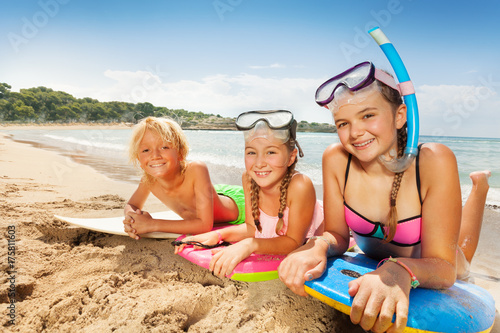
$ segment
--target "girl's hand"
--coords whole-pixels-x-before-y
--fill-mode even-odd
[[[325,272],[327,260],[326,255],[322,255],[317,251],[309,243],[297,249],[289,254],[282,262],[278,268],[279,278],[287,287],[295,293],[302,296],[308,296],[304,288],[304,284],[306,280],[312,280],[320,277]]]
[[[188,236],[181,240],[184,241],[196,241],[206,245],[213,245],[217,244],[219,240],[219,236],[217,232],[213,231],[212,231],[205,233],[194,236]],[[181,252],[187,244],[181,244],[183,245],[175,246],[174,253],[177,254]],[[194,246],[195,249],[202,249],[202,247],[198,246]]]
[[[131,238],[140,239],[139,234],[142,234],[155,231],[152,224],[152,219],[151,215],[147,212],[138,210],[134,212],[129,212],[124,220],[125,230],[129,235],[134,234],[135,236]],[[126,223],[127,217],[130,218],[130,222]]]
[[[254,252],[252,246],[252,242],[253,238],[246,238],[226,248],[222,249],[216,249],[212,250],[213,256],[209,266],[209,269],[217,276],[222,278],[230,275],[238,263],[250,256]]]
[[[350,296],[354,297],[351,309],[350,317],[352,322],[361,326],[364,330],[376,332],[403,332],[407,322],[411,278],[407,271],[396,263],[386,262],[377,270],[366,274],[357,279],[350,282],[348,291]],[[396,314],[396,319],[393,325],[391,322],[394,314]]]

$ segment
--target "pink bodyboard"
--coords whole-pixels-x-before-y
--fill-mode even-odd
[[[254,282],[271,280],[279,278],[277,270],[279,265],[286,255],[255,254],[251,254],[249,257],[242,261],[236,266],[231,275],[226,277],[239,281]],[[195,250],[193,246],[186,246],[179,255],[197,265],[207,269],[212,258],[212,249],[201,249]],[[186,236],[184,235],[176,239],[181,240]]]
[[[278,267],[286,255],[258,254],[251,254],[249,257],[242,261],[236,266],[231,275],[226,277],[239,281],[254,282],[272,280],[278,278]],[[201,267],[209,269],[209,265],[212,258],[212,249],[201,249],[195,250],[193,246],[185,246],[183,250],[179,254],[180,256]],[[351,237],[350,247],[355,245],[354,241]],[[183,235],[176,239],[179,241],[187,236]],[[226,227],[226,226],[223,227],[215,227],[214,230]]]

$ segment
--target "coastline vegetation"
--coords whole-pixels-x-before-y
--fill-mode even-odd
[[[61,124],[84,123],[100,124],[119,123],[135,124],[139,119],[149,116],[167,116],[177,121],[185,129],[232,130],[237,130],[234,124],[235,118],[178,109],[169,109],[165,107],[159,107],[147,102],[141,103],[133,103],[113,101],[109,102],[101,102],[90,97],[76,98],[68,93],[41,86],[36,88],[22,89],[18,92],[11,92],[11,86],[6,83],[0,83],[0,123],[9,124]],[[332,124],[301,121],[298,125],[298,131],[307,132],[336,132],[336,128]]]

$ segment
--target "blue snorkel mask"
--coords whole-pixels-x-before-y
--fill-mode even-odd
[[[384,156],[379,157],[380,161],[391,171],[397,173],[405,171],[411,164],[418,153],[418,134],[419,130],[418,115],[418,108],[416,100],[414,88],[402,61],[394,47],[380,29],[377,27],[369,31],[370,34],[383,50],[392,66],[400,83],[396,84],[394,78],[382,71],[374,67],[372,63],[368,62],[361,63],[328,80],[317,89],[315,98],[318,105],[335,109],[339,104],[338,99],[359,92],[358,96],[369,94],[369,89],[376,89],[372,84],[376,80],[381,82],[400,92],[401,95],[407,108],[407,144],[402,157],[398,158],[395,157],[390,160],[386,160]]]

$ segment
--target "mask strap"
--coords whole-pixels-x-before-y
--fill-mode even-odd
[[[395,80],[392,76],[385,72],[377,68],[375,68],[375,79],[376,79],[381,82],[394,89],[401,93],[401,92],[398,85],[397,85]]]
[[[396,82],[394,78],[390,75],[383,71],[377,68],[375,68],[375,78],[379,81],[396,90],[402,95],[400,96],[405,96],[410,95],[415,93],[414,87],[411,81],[406,81],[402,83],[396,84]]]

